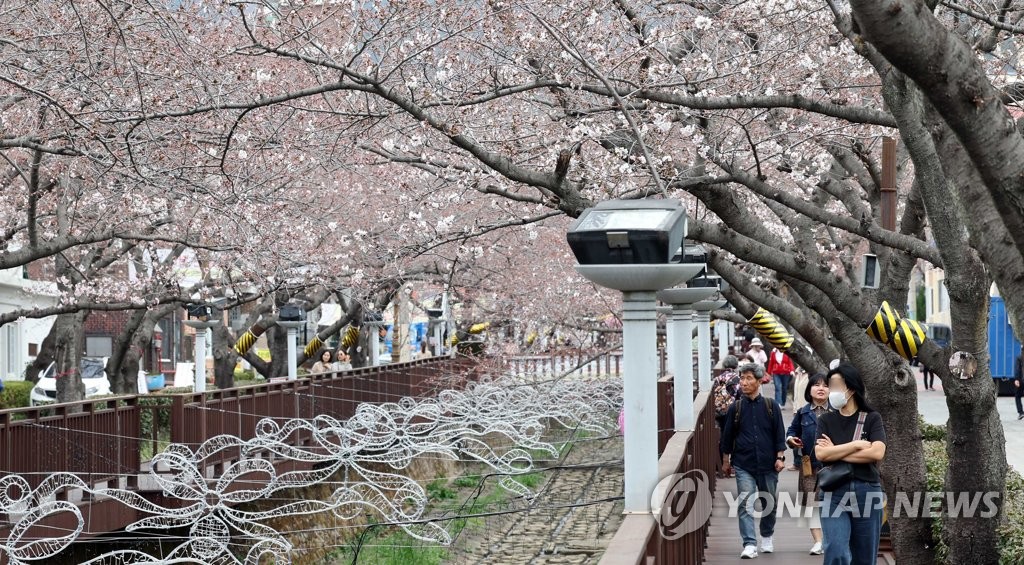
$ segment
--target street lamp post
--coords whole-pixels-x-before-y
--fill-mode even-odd
[[[583,212],[570,228],[566,238],[579,263],[575,270],[595,284],[623,292],[623,385],[625,421],[624,454],[625,513],[650,513],[650,496],[658,481],[657,414],[656,292],[691,278],[703,269],[703,265],[671,263],[673,257],[681,247],[686,228],[686,217],[679,200],[605,201]]]
[[[711,347],[710,324],[710,312],[726,305],[726,300],[710,300],[695,303],[690,307],[694,312],[694,320],[697,326],[698,340],[698,386],[700,391],[709,391],[711,386]]]
[[[434,347],[434,355],[438,357],[442,356],[442,336],[443,326],[445,322],[444,317],[444,309],[443,308],[427,308],[426,312],[428,316],[428,332],[433,333]]]
[[[718,293],[718,288],[680,288],[664,290],[657,293],[657,298],[672,307],[668,324],[668,346],[670,365],[673,374],[674,408],[674,425],[676,431],[689,431],[694,429],[695,419],[694,400],[693,396],[694,374],[692,361],[693,303],[709,298]]]
[[[380,364],[380,329],[386,325],[383,319],[383,313],[373,311],[369,311],[364,313],[362,325],[370,332],[369,338],[370,356],[370,366],[376,366]]]
[[[278,318],[278,325],[287,329],[288,351],[287,355],[288,371],[288,380],[292,381],[297,379],[297,329],[305,325],[305,309],[295,304],[286,304],[281,307]]]
[[[163,330],[159,325],[155,325],[153,333],[153,344],[156,354],[156,373],[162,373],[162,360]]]
[[[192,304],[187,306],[188,318],[182,322],[187,326],[192,327],[195,331],[195,365],[193,390],[197,393],[204,393],[206,389],[206,330],[221,324],[220,320],[215,318],[215,310],[209,304]]]

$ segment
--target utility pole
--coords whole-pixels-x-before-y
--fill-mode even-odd
[[[896,140],[890,137],[884,137],[882,151],[882,170],[881,193],[881,223],[883,228],[890,231],[896,231]]]

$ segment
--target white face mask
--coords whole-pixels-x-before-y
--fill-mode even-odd
[[[845,392],[829,392],[829,402],[833,409],[840,410],[846,405],[848,400]]]

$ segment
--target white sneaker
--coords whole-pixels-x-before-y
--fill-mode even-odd
[[[757,558],[758,554],[755,546],[751,545],[747,545],[749,546],[745,546],[740,556],[741,559],[750,559]]]
[[[819,555],[823,554],[822,542],[815,542],[809,552],[810,555]]]
[[[773,540],[772,536],[762,537],[761,543],[760,550],[765,553],[771,553],[774,551]]]

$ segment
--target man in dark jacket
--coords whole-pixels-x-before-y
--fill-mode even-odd
[[[758,550],[753,517],[750,511],[753,505],[748,506],[748,500],[761,494],[772,499],[763,507],[773,509],[761,517],[759,527],[761,538],[760,550],[765,553],[774,552],[773,537],[776,518],[775,514],[778,474],[784,467],[785,430],[780,407],[773,401],[760,394],[760,381],[763,376],[763,369],[757,364],[743,364],[739,368],[742,396],[729,407],[722,433],[723,470],[727,475],[731,469],[735,469],[738,492],[739,529],[743,544],[743,550],[740,557],[744,559],[756,558]]]

